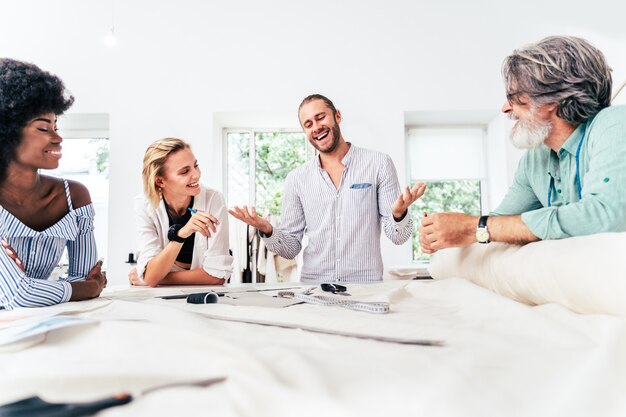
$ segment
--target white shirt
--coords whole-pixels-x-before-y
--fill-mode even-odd
[[[208,274],[218,278],[228,279],[231,275],[233,258],[229,253],[228,215],[224,199],[221,193],[215,190],[201,186],[201,193],[194,198],[193,208],[214,215],[219,221],[216,232],[209,238],[195,232],[194,246],[191,269],[203,268]],[[137,240],[139,251],[137,262],[137,269],[138,277],[142,279],[148,262],[162,251],[169,242],[167,235],[170,225],[163,199],[160,200],[158,207],[154,209],[143,194],[135,198],[135,209],[137,225]],[[174,264],[171,271],[178,271],[183,270]]]

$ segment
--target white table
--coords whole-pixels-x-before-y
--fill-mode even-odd
[[[203,288],[142,288],[108,289],[100,299],[39,309],[36,313],[64,311],[97,319],[97,323],[50,332],[42,343],[13,353],[0,353],[0,404],[36,394],[50,401],[88,401],[124,390],[136,391],[167,382],[226,376],[228,381],[208,388],[181,387],[165,390],[138,399],[125,406],[101,412],[100,416],[295,416],[626,416],[626,320],[608,316],[577,315],[556,305],[532,307],[508,300],[458,278],[441,281],[391,281],[378,284],[348,286],[353,298],[368,301],[389,301],[392,311],[386,315],[376,315],[336,308],[303,304],[282,308],[224,305],[191,305],[182,300],[161,300],[156,295],[198,291]],[[365,334],[445,341],[444,347],[405,345],[220,320],[214,317],[279,322],[289,326],[300,325]],[[0,319],[20,314],[33,314],[33,309],[0,313]]]

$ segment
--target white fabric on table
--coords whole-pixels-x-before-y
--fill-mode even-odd
[[[622,257],[626,252],[626,233],[605,233],[557,240],[541,241],[522,246],[496,243],[486,245],[477,243],[463,248],[452,248],[437,252],[431,261],[429,272],[434,279],[462,277],[504,296],[532,305],[557,303],[579,313],[593,313],[612,314],[626,317],[626,267]]]
[[[0,354],[0,404],[35,393],[51,401],[87,400],[109,395],[122,389],[142,389],[173,380],[196,379],[225,375],[227,382],[207,388],[178,388],[157,393],[99,414],[103,416],[235,415],[242,416],[482,416],[624,416],[626,406],[626,321],[612,316],[575,314],[553,303],[533,308],[500,296],[459,278],[439,281],[394,281],[371,285],[348,285],[353,298],[365,301],[390,301],[392,313],[380,316],[333,307],[298,305],[281,309],[219,305],[187,305],[184,300],[164,300],[151,297],[180,289],[147,289],[142,300],[142,289],[116,292],[114,301],[92,300],[102,306],[79,314],[103,320],[97,325],[51,332],[44,344],[6,355]],[[287,323],[303,323],[334,329],[445,340],[445,347],[427,347],[384,343],[280,328],[221,321],[203,317],[204,313],[236,318],[262,319]]]

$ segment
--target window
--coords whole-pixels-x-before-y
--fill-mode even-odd
[[[473,215],[479,215],[481,212],[481,180],[449,180],[447,181],[427,181],[427,193],[419,200],[411,206],[411,214],[414,221],[414,230],[412,243],[413,251],[413,260],[418,261],[426,261],[430,259],[430,255],[423,254],[420,247],[418,231],[424,213],[453,212],[462,212]],[[411,180],[412,183],[417,180]]]
[[[227,129],[225,133],[225,147],[227,155],[227,170],[225,192],[228,206],[241,205],[255,206],[260,215],[270,214],[279,216],[281,211],[282,193],[285,179],[288,173],[313,157],[315,151],[309,144],[304,134],[300,132],[264,131]]]
[[[413,237],[413,261],[428,261],[430,256],[421,252],[420,248],[418,231],[424,212],[431,213],[455,211],[479,216],[485,196],[484,141],[484,129],[480,127],[437,127],[435,128],[412,128],[408,130],[409,165],[411,183],[418,181],[425,181],[428,187],[424,196],[411,206],[411,213],[415,222]]]
[[[62,144],[63,148],[63,156],[60,161],[58,169],[42,172],[42,173],[80,182],[86,186],[89,190],[96,215],[94,220],[95,236],[99,257],[106,257],[107,251],[108,209],[109,183],[108,175],[109,157],[109,140],[105,138],[74,138],[64,140]],[[67,265],[67,254],[63,255],[62,263]]]

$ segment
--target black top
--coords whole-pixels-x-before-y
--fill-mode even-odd
[[[192,262],[194,245],[195,232],[185,239],[185,240],[176,259],[176,261],[187,264],[191,264]],[[187,209],[181,218],[171,211],[165,199],[163,199],[169,221],[169,225],[170,227],[176,224],[183,226],[190,220],[192,213]],[[189,208],[193,208],[194,197],[192,196],[189,206]]]

